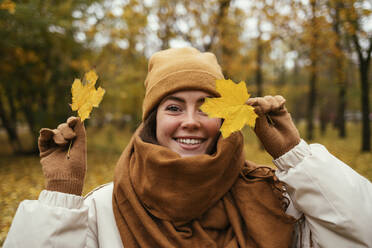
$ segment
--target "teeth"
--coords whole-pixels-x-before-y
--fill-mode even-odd
[[[202,143],[202,140],[200,139],[192,139],[186,138],[188,139],[177,139],[178,142],[186,144],[198,144]]]

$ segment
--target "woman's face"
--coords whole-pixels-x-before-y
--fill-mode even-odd
[[[208,153],[214,145],[218,136],[221,123],[221,119],[215,118],[210,118],[198,108],[203,104],[205,97],[209,97],[210,95],[202,91],[179,91],[164,98],[158,107],[156,119],[156,137],[159,144],[163,146],[167,147],[176,152],[182,157],[191,156]]]

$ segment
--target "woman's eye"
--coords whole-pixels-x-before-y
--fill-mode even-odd
[[[176,112],[180,111],[182,110],[178,107],[174,105],[171,105],[166,108],[167,111]]]

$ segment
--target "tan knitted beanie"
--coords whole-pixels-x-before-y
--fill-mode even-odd
[[[185,48],[173,48],[157,52],[151,56],[148,66],[148,74],[145,82],[146,94],[143,103],[143,113],[142,117],[144,121],[149,114],[160,102],[164,97],[172,93],[182,90],[200,90],[205,91],[215,96],[219,96],[218,92],[215,89],[215,80],[224,78],[220,67],[214,54],[208,52],[204,53],[199,52],[196,48],[187,47]]]

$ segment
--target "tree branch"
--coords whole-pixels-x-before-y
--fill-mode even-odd
[[[209,42],[203,46],[205,51],[209,51],[211,48],[218,33],[219,23],[220,25],[221,21],[225,16],[228,9],[230,5],[231,0],[220,0],[219,3],[220,3],[219,10],[216,22],[212,32],[211,38]]]

